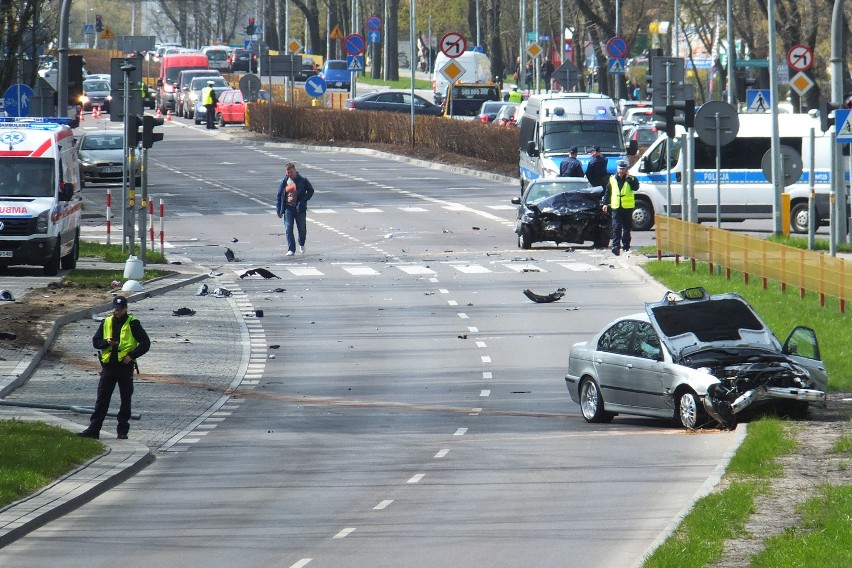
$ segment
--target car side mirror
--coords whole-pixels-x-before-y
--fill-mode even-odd
[[[163,86],[163,82],[162,78],[158,78],[156,83],[157,87],[161,87]]]
[[[638,152],[638,141],[636,140],[630,140],[629,145],[628,143],[627,155],[636,155]]]
[[[69,201],[72,199],[74,191],[74,184],[70,182],[64,182],[61,187],[59,194],[59,201]]]
[[[515,197],[511,198],[511,203],[516,205],[520,205],[520,197]]]
[[[527,144],[527,154],[532,157],[535,157],[540,155],[539,150],[537,149],[534,141],[528,141]]]

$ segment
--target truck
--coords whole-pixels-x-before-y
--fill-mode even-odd
[[[498,87],[490,82],[469,84],[459,82],[448,86],[443,107],[445,117],[463,120],[474,120],[483,104],[490,101],[501,101],[501,95]]]
[[[585,169],[591,156],[591,149],[599,146],[601,155],[607,158],[607,171],[614,174],[617,162],[637,153],[638,145],[634,140],[625,146],[620,118],[617,113],[614,101],[606,95],[579,92],[575,93],[558,93],[531,95],[527,101],[519,125],[519,174],[522,192],[529,182],[540,177],[558,177],[562,160],[568,157],[570,148],[578,148],[578,158]]]
[[[0,117],[0,268],[16,265],[41,265],[47,276],[55,276],[60,269],[74,269],[78,260],[82,202],[79,180],[80,167],[69,118]]]
[[[738,115],[739,127],[737,136],[731,143],[721,147],[719,196],[720,216],[723,221],[739,221],[772,218],[775,199],[774,187],[762,171],[762,158],[771,147],[771,114],[745,113]],[[783,190],[790,196],[791,228],[796,233],[808,233],[808,204],[810,176],[809,167],[811,157],[809,139],[811,127],[815,130],[815,226],[826,222],[830,216],[831,148],[835,138],[832,132],[822,133],[819,118],[808,114],[778,114],[780,144],[794,149],[803,158],[804,170],[799,180]],[[658,138],[634,164],[629,172],[640,181],[632,227],[637,230],[649,230],[653,227],[655,214],[669,214],[680,218],[682,209],[682,181],[686,164],[680,136],[686,131],[678,124],[675,137],[668,141],[666,137]],[[716,221],[717,197],[716,148],[695,137],[694,189],[699,221]],[[671,213],[667,212],[668,202],[666,176],[670,176],[671,198]],[[666,169],[666,153],[671,163]]]
[[[448,86],[452,83],[442,73],[443,68],[452,61],[463,71],[459,76],[455,77],[455,83],[471,84],[478,83],[485,83],[493,81],[490,59],[479,47],[472,47],[455,58],[450,58],[441,52],[437,54],[435,61],[432,81],[434,102],[439,105],[444,102]]]

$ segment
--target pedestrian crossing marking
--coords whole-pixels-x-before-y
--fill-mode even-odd
[[[222,213],[227,216],[234,216],[249,215],[249,213],[241,211],[226,211]]]
[[[410,275],[431,275],[436,274],[434,271],[427,267],[415,265],[405,265],[403,266],[397,266],[398,269]]]
[[[410,206],[412,207],[399,207],[400,211],[409,212],[428,212],[428,209],[420,207],[416,207]]]
[[[352,266],[350,267],[343,267],[343,270],[354,276],[378,275],[381,273],[370,267],[362,266]]]
[[[316,268],[310,267],[288,267],[285,269],[295,276],[323,276],[324,274]]]
[[[327,208],[312,208],[311,211],[312,214],[332,214],[337,213],[337,211],[333,209]]]
[[[174,214],[179,217],[199,217],[203,216],[203,214],[199,212],[178,212]]]
[[[381,209],[377,208],[355,208],[354,211],[362,213],[380,213],[384,212]]]
[[[495,205],[493,206],[487,206],[488,209],[495,210],[499,210],[497,211],[503,210],[507,211],[509,210],[513,211],[517,210],[517,206],[513,205]]]
[[[472,264],[474,265],[452,265],[455,269],[463,273],[470,274],[482,274],[492,272],[488,268],[480,265]]]
[[[599,271],[601,268],[584,263],[558,263],[562,266],[572,271],[578,272],[591,271]]]
[[[510,264],[504,264],[504,266],[518,273],[523,272],[548,272],[544,270],[537,266],[532,264],[522,264],[512,263]]]

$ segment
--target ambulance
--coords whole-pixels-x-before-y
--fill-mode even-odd
[[[62,269],[75,269],[79,251],[82,199],[79,189],[79,162],[69,118],[0,117],[0,269],[12,265],[43,265],[45,275],[54,276]]]

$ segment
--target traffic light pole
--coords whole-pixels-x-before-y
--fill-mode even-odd
[[[146,258],[147,244],[146,240],[147,232],[147,217],[146,213],[148,198],[147,186],[148,180],[148,149],[144,147],[143,142],[142,159],[142,196],[140,206],[140,218],[139,222],[140,242],[140,258],[144,266],[146,263]]]

